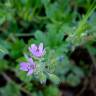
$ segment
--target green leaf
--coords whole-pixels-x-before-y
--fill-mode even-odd
[[[66,82],[70,85],[74,87],[78,85],[79,83],[80,85],[80,78],[77,76],[73,74],[69,74],[67,78],[66,77]]]
[[[36,31],[34,35],[35,35],[36,40],[40,42],[37,43],[43,42],[45,45],[47,42],[47,40],[45,34],[41,31],[37,30],[39,31]]]
[[[25,57],[21,57],[16,60],[18,62],[20,62],[27,61]]]
[[[3,45],[0,45],[0,52],[4,53],[8,53],[8,50],[3,47]]]
[[[79,77],[81,78],[84,77],[84,73],[82,69],[78,67],[74,66],[72,70],[74,74],[75,74]]]
[[[0,91],[1,95],[0,96],[20,96],[20,92],[19,89],[17,85],[12,83],[8,83],[6,87],[2,88],[0,88]]]
[[[41,84],[45,83],[46,81],[46,76],[43,72],[39,74],[38,75],[38,79],[40,80]]]
[[[27,76],[27,72],[22,71],[22,70],[18,70],[19,69],[20,69],[18,64],[17,69],[17,73],[18,77],[23,81],[28,83],[29,82],[32,80],[32,76]]]
[[[47,86],[44,90],[44,96],[60,96],[60,92],[58,88],[56,86],[50,85],[52,86]]]
[[[45,6],[46,8],[47,6],[50,2],[50,0],[41,0],[42,4],[46,5]]]
[[[8,69],[8,61],[1,59],[0,60],[0,72],[6,69],[7,67]]]
[[[58,78],[56,75],[52,74],[49,73],[48,76],[49,74],[49,79],[55,84],[59,84],[60,82],[59,76]]]
[[[10,53],[13,58],[17,58],[20,57],[23,51],[23,49],[25,46],[25,44],[23,40],[21,40],[17,39],[16,42],[11,44],[11,52]]]

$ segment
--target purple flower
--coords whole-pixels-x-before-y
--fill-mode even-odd
[[[31,45],[31,47],[29,47],[29,51],[36,57],[42,57],[45,53],[45,49],[43,47],[43,43],[40,43],[39,46],[37,46],[34,44]]]
[[[27,75],[31,75],[34,71],[36,67],[35,63],[33,61],[31,57],[30,59],[29,57],[28,62],[21,62],[20,65],[20,70],[27,71],[28,72]]]

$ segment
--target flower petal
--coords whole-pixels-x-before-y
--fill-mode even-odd
[[[32,44],[31,47],[28,48],[29,51],[33,53],[37,50],[37,46],[34,44]]]
[[[37,46],[34,44],[32,44],[31,47],[31,49],[36,51],[37,50]]]
[[[32,58],[28,58],[28,62],[32,64],[34,63]]]
[[[27,74],[28,76],[32,74],[33,73],[33,69],[30,69]]]
[[[34,44],[30,45],[32,46],[28,48],[31,53],[36,57],[38,57],[38,58],[43,56],[45,53],[45,49],[43,49],[43,43],[40,43],[39,46],[37,46]],[[29,62],[33,63],[31,59],[31,62],[29,59]]]
[[[28,71],[28,63],[24,62],[23,62],[21,63],[20,64],[20,70],[27,71]]]

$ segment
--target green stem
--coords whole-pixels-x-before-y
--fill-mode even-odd
[[[89,9],[87,13],[80,22],[76,31],[76,33],[79,37],[83,31],[84,25],[85,27],[86,22],[90,16],[91,16],[94,11],[96,7],[95,2],[94,2]]]

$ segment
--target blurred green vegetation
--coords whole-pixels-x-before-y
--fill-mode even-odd
[[[61,91],[58,87],[60,83],[66,84],[74,88],[81,84],[83,78],[84,79],[85,79],[89,76],[92,69],[91,68],[95,66],[96,62],[96,7],[96,1],[94,0],[18,0],[0,0],[0,76],[3,76],[4,78],[7,82],[8,83],[3,86],[2,87],[3,84],[1,78],[0,79],[1,84],[0,85],[0,96],[61,96]],[[35,80],[31,77],[27,77],[25,73],[20,71],[19,68],[19,61],[21,61],[25,58],[22,56],[28,54],[27,49],[30,44],[34,43],[38,44],[43,41],[45,47],[49,53],[46,57],[48,62],[49,62],[50,67],[49,68],[53,72],[54,70],[54,74],[50,74],[50,76],[47,82],[50,85],[44,84],[40,84],[40,82]],[[84,53],[81,49],[80,54],[78,50],[77,52],[77,56],[75,53],[78,47],[84,49]],[[59,60],[52,65],[52,64],[51,60],[55,59],[58,58],[58,59]],[[41,75],[39,79],[46,79],[42,77]],[[87,56],[85,52],[87,50],[88,55]],[[72,53],[76,55],[73,57]],[[57,66],[53,65],[55,64],[55,63],[58,65]],[[61,57],[63,56],[64,58]]]

